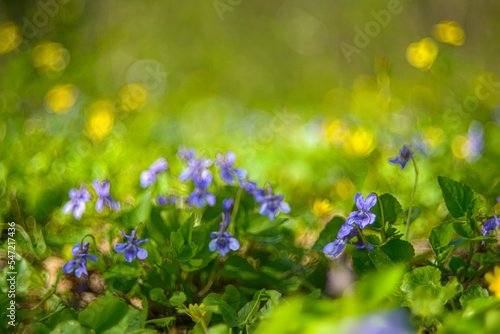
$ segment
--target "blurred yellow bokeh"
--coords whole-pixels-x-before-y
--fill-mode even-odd
[[[473,150],[470,147],[469,142],[467,136],[459,135],[452,140],[451,146],[453,154],[458,158],[464,160],[468,158],[473,154]]]
[[[349,154],[358,156],[365,157],[369,156],[371,152],[375,149],[376,145],[376,140],[373,132],[367,129],[361,127],[355,130],[350,129],[348,139],[344,143],[344,147],[345,151]]]
[[[500,297],[500,267],[496,266],[494,269],[494,272],[490,272],[485,274],[485,280],[488,282],[489,286],[489,290],[493,293],[498,297]]]
[[[335,186],[335,190],[340,199],[345,200],[349,199],[354,195],[355,189],[354,185],[350,179],[346,177],[340,182]]]
[[[445,138],[445,136],[444,131],[440,128],[436,126],[428,126],[424,131],[426,139],[426,143],[429,147],[430,149],[434,149],[440,146],[443,142]]]
[[[32,58],[34,66],[39,69],[43,71],[54,72],[59,72],[65,69],[69,63],[70,57],[69,51],[62,46],[61,44],[48,41],[43,41],[36,45],[32,52]]]
[[[316,198],[313,203],[312,210],[312,211],[316,216],[320,218],[329,215],[332,211],[333,207],[331,203],[330,203],[328,199],[324,199]]]
[[[22,41],[22,36],[20,28],[12,22],[6,22],[0,26],[0,54],[5,54],[10,52],[19,46]]]
[[[454,21],[441,21],[440,23],[434,26],[434,34],[437,40],[443,43],[447,43],[455,46],[459,46],[463,45],[465,40],[465,36],[464,32],[458,23]]]
[[[87,122],[87,126],[86,130],[89,137],[94,140],[101,140],[107,136],[113,128],[114,120],[114,105],[109,101],[98,101],[92,105]]]
[[[348,136],[348,132],[346,124],[340,120],[335,120],[327,125],[323,125],[323,130],[325,139],[335,145],[340,145],[344,143]]]
[[[147,100],[148,96],[148,92],[146,88],[143,84],[135,83],[134,84],[130,84],[123,87],[119,94],[119,103],[122,109],[126,111],[134,111],[140,109],[144,105]]]
[[[438,52],[438,47],[434,40],[430,38],[425,38],[418,42],[412,43],[408,46],[406,54],[408,62],[414,67],[426,70],[430,69],[434,62],[437,56]]]
[[[61,84],[53,87],[45,96],[44,102],[47,107],[54,112],[61,114],[67,113],[74,105],[76,101],[77,95],[77,90],[75,86],[71,84]]]

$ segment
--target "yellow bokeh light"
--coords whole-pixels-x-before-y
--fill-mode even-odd
[[[462,135],[457,135],[452,141],[451,146],[453,154],[458,158],[464,160],[470,157],[473,153],[473,152],[470,148],[469,142],[467,137]]]
[[[459,46],[463,45],[465,40],[465,36],[464,32],[458,23],[453,21],[443,21],[438,24],[434,26],[434,34],[437,40],[443,43],[447,43],[455,46]]]
[[[7,22],[0,26],[0,54],[5,54],[10,52],[19,46],[22,41],[22,36],[20,28],[11,22]]]
[[[133,83],[135,84],[130,84],[125,86],[120,92],[119,97],[119,102],[122,109],[126,111],[134,111],[142,107],[145,103],[148,97],[148,92],[146,88],[143,84]]]
[[[32,58],[34,66],[39,69],[45,71],[58,72],[64,70],[68,64],[70,58],[69,51],[61,45],[62,44],[46,41],[40,43],[32,50]]]
[[[413,43],[408,46],[406,54],[408,62],[414,67],[426,70],[430,69],[436,58],[438,53],[438,47],[436,43],[430,38],[425,38],[420,41]]]
[[[107,136],[113,128],[114,120],[114,107],[112,103],[108,101],[98,101],[92,105],[87,123],[87,135],[94,140],[101,140]]]
[[[323,126],[324,135],[326,140],[331,142],[332,144],[339,145],[343,143],[347,139],[348,135],[348,131],[346,130],[347,126],[346,124],[339,120],[335,120],[330,123],[330,124]]]
[[[355,130],[350,130],[348,138],[344,143],[344,148],[347,153],[363,157],[369,156],[371,152],[375,149],[376,145],[376,141],[373,132],[367,129],[361,127]]]
[[[346,177],[340,182],[335,186],[335,190],[338,195],[342,200],[346,200],[352,198],[353,194],[354,196],[355,189],[354,185],[350,179]]]
[[[76,101],[77,95],[77,90],[75,86],[70,84],[61,84],[54,87],[46,94],[44,102],[47,107],[54,112],[61,114],[67,113],[74,105]]]
[[[491,272],[485,274],[485,280],[488,282],[489,286],[489,290],[493,293],[498,297],[500,297],[500,267],[496,266],[493,273]]]
[[[426,139],[426,144],[432,149],[439,147],[443,142],[445,138],[445,136],[444,132],[441,128],[434,126],[428,126],[424,131]]]

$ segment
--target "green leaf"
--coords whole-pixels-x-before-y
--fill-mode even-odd
[[[429,237],[429,241],[433,248],[436,254],[438,254],[437,250],[441,247],[447,246],[450,242],[454,232],[453,224],[450,222],[445,222],[433,228],[430,233]]]
[[[381,240],[380,239],[377,235],[371,234],[367,234],[366,236],[365,234],[365,239],[370,245],[375,246],[379,246],[381,244]]]
[[[380,249],[389,256],[390,259],[395,263],[406,263],[412,260],[415,254],[413,246],[408,242],[403,240],[397,239],[392,239],[385,244],[378,249]]]
[[[312,248],[314,250],[321,250],[329,243],[335,240],[341,227],[345,223],[345,219],[339,216],[334,216],[332,220],[327,223],[325,227],[320,234],[316,242]]]
[[[177,318],[173,317],[165,317],[163,318],[159,318],[146,321],[146,323],[157,324],[163,324],[169,326],[171,326],[175,320]]]
[[[402,306],[411,306],[414,300],[417,287],[426,287],[430,290],[433,295],[438,295],[441,288],[441,271],[434,267],[428,266],[413,269],[412,271],[405,274],[400,289],[404,297],[405,301]]]
[[[181,232],[177,231],[175,232],[171,232],[170,236],[170,240],[174,250],[174,259],[179,262],[185,262],[193,258],[197,251],[198,247],[195,243],[191,242],[187,243]]]
[[[453,273],[458,274],[459,274],[465,269],[466,265],[466,261],[462,258],[457,256],[453,256],[450,260],[448,264],[449,268],[451,269]]]
[[[179,307],[185,302],[187,298],[185,293],[181,291],[175,291],[171,297],[169,298],[168,303],[170,306]]]
[[[476,212],[473,212],[476,207],[479,206],[482,201],[476,192],[466,185],[448,178],[440,176],[438,176],[438,181],[441,188],[442,194],[449,212],[455,218],[459,218],[465,216],[471,217]]]
[[[473,256],[473,260],[477,261],[478,263],[482,265],[489,264],[499,263],[500,261],[496,256],[486,253],[474,253]]]
[[[455,248],[455,246],[454,245],[451,245],[447,246],[439,247],[439,248],[435,250],[436,254],[437,254],[435,258],[439,265],[443,265],[453,252]]]
[[[489,297],[489,295],[488,291],[480,286],[481,285],[475,284],[477,285],[470,286],[467,290],[463,292],[462,296],[460,298],[460,305],[461,303],[463,309],[465,309],[468,305],[470,301],[480,298],[485,298]]]
[[[472,238],[472,231],[470,226],[468,223],[454,222],[453,225],[453,227],[456,233],[460,236],[464,238],[468,239]]]
[[[153,288],[152,290],[151,288],[149,295],[151,300],[155,302],[158,302],[165,305],[168,304],[168,300],[167,298],[164,290],[160,288]]]
[[[373,225],[374,228],[378,228],[382,227],[382,216],[385,221],[391,225],[398,223],[404,223],[404,216],[403,211],[401,205],[395,197],[387,193],[378,196],[377,204],[372,208],[371,212],[377,216]]]
[[[379,271],[388,267],[390,267],[394,265],[394,263],[384,251],[380,249],[376,249],[367,255],[369,256],[369,257],[371,261],[374,265]]]
[[[57,325],[50,333],[67,334],[88,334],[92,333],[88,328],[82,327],[80,323],[74,320],[70,320],[68,321],[62,322]]]
[[[225,323],[230,327],[234,327],[238,325],[238,316],[235,309],[230,306],[229,304],[222,300],[221,296],[217,294],[213,293],[208,295],[208,296],[204,298],[203,303],[208,306],[217,306],[217,312],[221,314],[223,318]]]
[[[87,327],[94,329],[97,332],[102,332],[120,323],[120,322],[128,312],[127,304],[121,299],[108,292],[104,297],[98,299],[88,305],[84,310],[80,312],[78,319],[80,323]]]
[[[351,255],[353,263],[353,268],[356,273],[360,275],[368,273],[376,270],[376,268],[369,257],[367,252],[365,251],[367,250],[359,250],[357,249],[353,251],[352,250]]]
[[[267,219],[263,219],[260,216],[253,220],[253,224],[246,230],[247,233],[256,235],[275,228],[285,223],[285,222],[289,220],[288,218],[281,218],[270,221],[266,218]]]
[[[241,296],[239,292],[234,285],[230,284],[226,286],[222,299],[224,301],[234,308],[235,310],[239,310],[240,305],[241,301]]]

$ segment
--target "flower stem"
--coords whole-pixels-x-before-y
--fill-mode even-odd
[[[417,166],[414,158],[412,154],[411,156],[415,172],[415,182],[412,194],[410,205],[408,212],[406,225],[405,240],[408,241],[409,237],[409,229],[411,217],[412,210],[414,202],[415,195],[418,181],[418,176],[419,174]]]
[[[359,235],[359,236],[364,244],[369,254],[371,252],[370,247],[369,249],[368,243],[367,243],[361,230],[357,224],[356,223],[352,224],[355,226],[358,231]]]
[[[244,188],[241,185],[237,193],[234,204],[233,209],[231,216],[231,226],[227,228],[229,229],[230,227],[231,231],[231,234],[233,234],[235,230],[234,224],[237,212],[238,212],[242,192]]]
[[[377,202],[378,202],[380,206],[381,218],[382,223],[382,227],[380,231],[383,244],[386,240],[385,227],[385,219],[384,214],[383,205],[381,201],[379,196],[376,193],[377,198]]]

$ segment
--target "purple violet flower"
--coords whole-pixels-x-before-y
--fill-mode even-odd
[[[67,275],[74,271],[77,278],[80,278],[83,273],[88,276],[87,267],[87,259],[94,262],[99,260],[95,255],[87,254],[89,246],[89,242],[85,242],[81,250],[81,241],[73,246],[72,250],[72,254],[75,259],[69,261],[63,266],[63,270]]]
[[[212,252],[216,251],[223,257],[231,250],[235,251],[239,249],[240,245],[237,239],[231,235],[226,231],[225,232],[225,227],[223,222],[220,223],[220,228],[219,232],[213,232],[209,235],[212,239],[209,244],[209,248]]]
[[[148,239],[143,240],[136,238],[136,233],[137,229],[140,224],[140,222],[136,228],[132,231],[131,236],[125,235],[122,229],[120,231],[123,236],[128,239],[128,243],[120,243],[115,246],[115,251],[118,253],[123,253],[125,258],[127,262],[131,262],[137,257],[143,261],[148,255],[148,251],[137,245],[148,241]]]
[[[157,160],[149,167],[149,169],[142,172],[140,176],[140,180],[141,186],[142,188],[146,188],[153,184],[156,180],[157,178],[157,174],[166,170],[167,170],[168,166],[167,161],[163,158],[161,158]]]
[[[82,184],[79,190],[75,188],[71,189],[69,192],[70,201],[65,204],[62,210],[64,214],[69,214],[72,212],[75,219],[80,220],[82,215],[86,209],[86,202],[91,201],[91,196],[85,184]]]
[[[364,249],[365,246],[361,239],[355,243],[349,241],[360,233],[353,224],[356,223],[361,230],[375,221],[376,215],[369,212],[376,203],[377,202],[377,198],[375,194],[371,194],[367,196],[366,201],[363,197],[359,192],[355,196],[355,202],[357,207],[360,211],[351,212],[349,217],[339,230],[336,240],[326,245],[323,250],[324,254],[327,255],[338,256],[345,247],[348,242],[356,245],[360,249]],[[372,249],[371,245],[368,246]]]
[[[376,217],[375,214],[370,213],[371,208],[377,203],[377,196],[373,193],[367,196],[366,201],[363,197],[361,193],[357,193],[355,196],[355,202],[357,207],[360,211],[355,211],[350,213],[349,217],[345,223],[351,225],[355,222],[359,227],[361,229],[365,228],[366,226],[374,223]]]
[[[233,185],[236,179],[240,185],[243,181],[247,174],[245,170],[241,168],[237,168],[233,166],[237,156],[233,153],[234,152],[227,150],[224,157],[221,153],[217,154],[217,159],[215,162],[220,169],[219,173],[224,182],[229,185]]]
[[[178,151],[178,157],[183,160],[188,161],[189,161],[194,158],[195,152],[193,149],[188,149],[181,147],[180,147]]]
[[[267,215],[270,220],[274,220],[274,218],[278,215],[280,211],[284,213],[289,213],[291,210],[289,204],[283,201],[285,195],[274,195],[271,188],[268,188],[268,196],[258,196],[260,197],[255,196],[257,201],[261,206],[259,210],[259,215]]]
[[[197,159],[193,158],[189,160],[188,161],[188,167],[182,171],[180,175],[179,176],[179,180],[183,182],[185,182],[195,178],[197,176],[201,175],[206,169],[212,165],[212,160],[208,159],[203,159],[199,158]]]
[[[337,239],[330,243],[326,245],[323,249],[323,253],[326,255],[330,255],[336,257],[342,252],[345,247],[346,243],[346,238],[340,238],[342,239],[337,238]]]
[[[398,156],[389,160],[389,162],[395,164],[399,164],[401,167],[401,169],[404,169],[407,164],[412,157],[413,153],[411,151],[412,146],[411,144],[409,145],[404,145],[401,149]]]
[[[491,231],[495,231],[496,229],[500,224],[499,218],[498,218],[496,214],[495,214],[493,219],[490,219],[485,222],[484,223],[481,230],[481,234],[484,236],[489,236]],[[483,243],[484,245],[484,240]]]
[[[194,175],[193,179],[196,189],[190,194],[189,199],[189,203],[192,207],[194,205],[200,208],[204,207],[207,202],[209,206],[214,206],[216,201],[216,196],[207,191],[207,189],[210,185],[213,179],[212,175],[209,170],[204,169],[201,173]]]
[[[258,203],[260,199],[265,196],[265,190],[260,188],[258,188],[256,183],[251,181],[248,181],[243,184],[243,186],[247,193],[253,196]]]
[[[97,212],[102,212],[105,206],[116,211],[120,211],[120,204],[111,197],[110,192],[110,184],[108,180],[104,180],[100,182],[98,180],[94,180],[92,183],[94,189],[98,197],[98,198],[95,204],[95,208]]]

